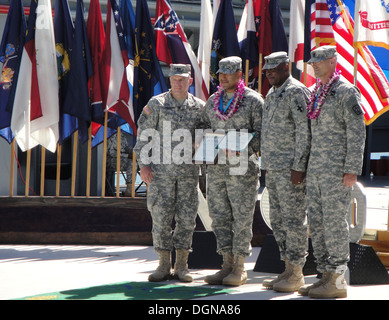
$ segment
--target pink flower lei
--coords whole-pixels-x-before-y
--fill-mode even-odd
[[[219,109],[220,99],[223,99],[223,89],[221,85],[217,87],[213,101],[214,103],[214,111],[219,119],[226,121],[227,120],[232,117],[232,115],[236,113],[237,112],[239,107],[239,103],[243,96],[245,88],[245,83],[243,79],[240,79],[238,83],[237,88],[235,91],[232,101],[229,107],[228,108],[228,112],[225,114]]]
[[[309,119],[317,119],[320,114],[322,105],[323,105],[326,97],[333,83],[335,83],[340,77],[341,72],[337,69],[329,80],[324,86],[319,95],[317,95],[318,92],[320,88],[323,84],[321,80],[319,79],[318,78],[314,89],[311,94],[309,103],[307,106],[307,115]],[[315,106],[316,103],[316,108]]]

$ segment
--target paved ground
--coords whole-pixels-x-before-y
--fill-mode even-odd
[[[147,281],[148,274],[157,267],[157,256],[152,247],[144,246],[103,246],[19,245],[0,245],[0,300],[6,300],[53,292],[128,281]],[[276,275],[252,272],[261,248],[253,248],[253,255],[245,262],[249,277],[248,284],[233,289],[237,291],[226,295],[214,296],[202,299],[221,300],[310,300],[309,298],[300,296],[296,293],[290,294],[282,294],[261,288],[263,279]],[[367,228],[387,229],[387,224],[389,189],[386,179],[383,185],[366,186],[367,202]],[[347,300],[389,300],[389,285],[369,285],[367,286],[349,286]],[[206,275],[214,273],[216,270],[192,270],[195,280],[191,285],[205,285],[203,280]],[[305,278],[307,283],[312,283],[316,281],[315,276],[310,276]]]
[[[128,281],[147,281],[148,274],[157,267],[157,256],[152,247],[140,246],[27,246],[19,245],[15,246],[1,245],[0,250],[0,299],[5,300],[53,292]],[[234,288],[235,292],[224,295],[207,297],[201,299],[222,300],[283,300],[287,299],[310,300],[309,298],[300,296],[296,293],[290,294],[277,293],[271,290],[262,289],[261,283],[264,279],[276,275],[254,272],[252,271],[261,248],[254,248],[253,254],[246,262],[249,279],[246,285]],[[371,285],[367,286],[349,286],[347,299],[354,300],[389,300],[389,285]],[[216,270],[191,270],[195,279],[194,283],[186,285],[205,285],[203,280],[206,275],[214,273]],[[307,276],[306,283],[316,282],[315,276]]]

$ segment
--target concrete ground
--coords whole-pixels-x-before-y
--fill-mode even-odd
[[[7,300],[60,291],[130,281],[147,281],[148,275],[158,266],[157,255],[151,246],[120,246],[48,245],[0,245],[0,300]],[[296,293],[279,293],[265,289],[260,285],[265,278],[277,276],[273,274],[266,274],[253,271],[256,262],[261,248],[254,247],[252,256],[246,260],[246,269],[248,273],[248,281],[245,285],[233,288],[234,292],[227,294],[205,297],[199,300],[311,300],[310,298],[300,296]],[[367,215],[366,228],[387,229],[388,212],[389,186],[386,178],[382,184],[369,186],[369,182],[365,183],[367,199]],[[351,285],[348,289],[348,297],[340,300],[389,300],[389,285]],[[201,286],[206,285],[203,280],[206,275],[214,273],[216,270],[191,270],[194,277],[194,282],[186,285],[191,286]],[[316,281],[315,276],[308,276],[305,283],[312,283]]]
[[[0,250],[0,300],[6,300],[20,298],[36,295],[42,295],[53,292],[131,281],[147,281],[148,276],[158,265],[157,256],[152,247],[146,246],[67,246],[55,245],[51,246],[31,245],[1,245]],[[253,255],[247,259],[245,265],[248,272],[248,283],[239,287],[229,287],[235,291],[228,294],[200,298],[204,300],[310,300],[310,298],[301,296],[296,293],[277,293],[272,290],[266,290],[261,285],[263,280],[277,275],[255,272],[253,270],[260,250],[257,246],[253,251]],[[348,298],[341,300],[389,300],[389,285],[360,285],[348,287]],[[215,272],[215,270],[191,270],[194,277],[194,282],[185,285],[205,286],[204,277]],[[312,283],[318,280],[313,276],[306,276],[306,283]]]

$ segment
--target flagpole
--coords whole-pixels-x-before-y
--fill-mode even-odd
[[[261,93],[262,85],[262,61],[263,53],[260,53],[259,56],[259,62],[258,79],[258,92]]]
[[[88,140],[87,149],[88,147],[87,154],[87,173],[86,190],[86,197],[89,197],[90,195],[90,186],[91,168],[91,137],[92,123],[89,127],[88,132]]]
[[[77,157],[78,138],[78,130],[76,130],[73,135],[73,146],[72,165],[72,174],[71,193],[71,197],[74,197],[75,195],[75,187],[76,171],[77,163],[76,165]]]
[[[248,85],[249,77],[249,61],[250,60],[246,59],[245,72],[245,79],[246,85]]]
[[[350,33],[354,38],[354,30],[348,17],[345,13],[345,10],[343,5],[341,1],[337,0],[338,5],[341,11],[342,16],[344,19],[344,21],[350,31]],[[358,56],[358,50],[359,46],[354,46],[354,44],[353,43],[354,49],[354,79],[353,84],[355,85],[357,84],[357,80],[358,62],[357,63]]]
[[[304,62],[303,65],[303,83],[306,87],[307,79],[307,62]]]
[[[10,185],[9,196],[12,197],[13,197],[14,178],[14,166],[15,148],[15,137],[12,141],[11,146],[11,155],[10,172]]]
[[[45,147],[42,146],[41,149],[41,173],[40,190],[40,196],[43,197],[44,195],[44,189],[45,171],[45,159],[46,151]]]
[[[117,171],[116,178],[116,197],[118,198],[120,195],[120,175],[121,171],[120,168],[121,144],[121,130],[120,125],[117,129],[117,160],[116,167]]]
[[[29,190],[30,176],[31,158],[31,149],[29,149],[28,151],[27,149],[27,154],[26,171],[25,188],[25,197],[28,197],[29,195]]]
[[[104,117],[104,129],[103,148],[103,154],[102,173],[102,185],[101,196],[104,197],[105,197],[105,188],[106,182],[105,184],[106,176],[106,162],[107,142],[107,124],[108,112],[106,109]]]
[[[136,171],[137,166],[136,163],[136,156],[134,150],[132,153],[132,187],[131,194],[133,199],[135,196],[135,189]]]
[[[57,148],[57,163],[56,180],[56,196],[58,197],[60,194],[60,183],[61,165],[61,155],[62,147],[59,143],[58,145]]]

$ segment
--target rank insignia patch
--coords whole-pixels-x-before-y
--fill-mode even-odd
[[[361,115],[363,113],[361,107],[358,105],[354,105],[352,108],[352,109],[356,115]]]

